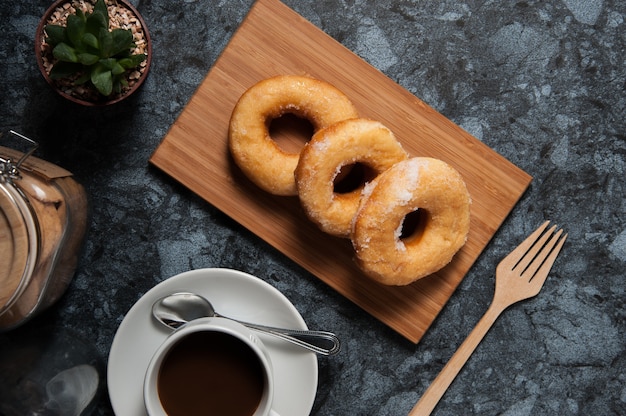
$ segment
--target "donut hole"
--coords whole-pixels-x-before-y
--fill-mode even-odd
[[[362,163],[357,162],[355,163],[342,166],[333,181],[333,192],[337,194],[347,194],[362,188],[365,184],[373,179],[377,176],[375,170]]]
[[[428,212],[423,209],[418,209],[407,214],[402,221],[399,236],[400,240],[407,244],[418,242],[423,235],[429,216]]]
[[[270,136],[280,149],[288,153],[296,154],[300,152],[305,143],[309,141],[314,132],[314,125],[308,120],[291,113],[286,113],[278,117],[268,121],[268,129]]]

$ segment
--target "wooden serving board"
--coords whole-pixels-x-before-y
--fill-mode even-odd
[[[394,82],[289,8],[277,0],[259,0],[255,4],[182,113],[150,159],[152,163],[237,221],[346,297],[414,343],[418,342],[529,184],[531,177]],[[471,230],[467,243],[448,266],[436,274],[404,287],[386,287],[367,279],[353,263],[353,251],[349,240],[332,237],[320,231],[306,218],[296,197],[278,197],[265,193],[245,178],[231,159],[227,146],[228,124],[233,107],[243,92],[260,80],[280,74],[306,75],[332,83],[349,96],[362,116],[380,121],[392,130],[410,155],[435,157],[450,163],[463,175],[472,197]]]

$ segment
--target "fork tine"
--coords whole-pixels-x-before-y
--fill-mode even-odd
[[[506,263],[511,262],[511,269],[519,263],[519,262],[533,245],[535,242],[547,227],[550,221],[546,221],[531,234],[520,244],[512,251],[506,256],[502,263]]]
[[[529,276],[529,280],[545,280],[563,245],[567,237],[567,233],[561,238],[563,231],[561,228],[551,239],[546,245],[533,262],[523,274],[523,276]]]
[[[528,298],[535,296],[540,292],[557,257],[568,235],[566,234],[562,236],[563,231],[562,229],[555,233],[544,247],[542,251],[538,254],[528,268],[520,276],[527,282],[526,294]]]
[[[550,229],[546,231],[537,239],[532,244],[513,268],[512,270],[517,270],[521,276],[524,273],[531,263],[542,249],[554,232],[557,227],[554,224]],[[546,254],[544,257],[548,256]]]

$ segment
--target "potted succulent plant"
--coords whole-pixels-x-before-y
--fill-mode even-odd
[[[35,51],[39,68],[47,82],[61,95],[73,101],[87,106],[111,104],[122,100],[134,92],[143,82],[148,72],[151,61],[151,42],[147,28],[142,18],[135,8],[125,0],[57,0],[47,11],[42,18],[37,30],[35,45]]]

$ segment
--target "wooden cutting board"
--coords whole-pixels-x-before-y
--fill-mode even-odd
[[[255,4],[186,107],[150,159],[152,163],[237,221],[346,297],[414,343],[418,342],[529,184],[531,177],[404,89],[289,8],[277,0],[259,0]],[[411,155],[435,157],[450,163],[463,175],[472,197],[471,230],[467,243],[448,266],[438,273],[405,287],[386,287],[368,280],[353,263],[353,251],[349,240],[335,238],[321,232],[306,218],[296,197],[278,197],[263,192],[244,177],[230,157],[227,146],[228,125],[232,109],[243,92],[260,80],[280,74],[306,75],[332,83],[349,96],[362,116],[378,120],[391,129]]]

